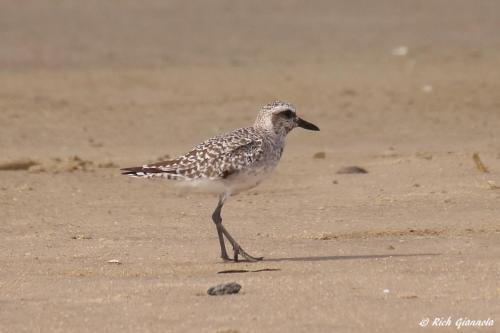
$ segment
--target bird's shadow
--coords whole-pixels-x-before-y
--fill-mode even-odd
[[[362,255],[340,256],[319,256],[297,257],[271,258],[265,258],[261,261],[266,262],[274,262],[297,261],[301,262],[312,261],[324,261],[347,260],[358,260],[379,259],[399,257],[414,257],[437,256],[442,254],[440,253],[411,253],[409,254],[384,254]]]

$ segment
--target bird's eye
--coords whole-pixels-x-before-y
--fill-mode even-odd
[[[288,118],[288,119],[293,117],[294,115],[293,111],[289,110],[285,110],[285,111],[280,112],[280,116],[281,114],[284,118]]]

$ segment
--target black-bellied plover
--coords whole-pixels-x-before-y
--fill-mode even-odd
[[[234,254],[233,261],[238,262],[238,254],[250,261],[257,261],[263,258],[249,255],[235,240],[222,224],[221,211],[225,201],[232,195],[257,186],[276,166],[281,158],[285,143],[286,136],[295,126],[310,130],[319,131],[318,127],[298,117],[294,105],[279,100],[261,107],[253,127],[240,128],[228,133],[216,136],[194,147],[190,152],[175,159],[136,167],[122,169],[124,175],[147,178],[158,177],[181,181],[185,184],[205,189],[219,195],[219,202],[212,215],[212,219],[216,226],[223,260],[231,260],[226,252],[224,235],[233,247]]]

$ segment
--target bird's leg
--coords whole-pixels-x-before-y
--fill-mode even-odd
[[[228,261],[231,260],[228,256],[226,251],[223,233],[222,219],[221,214],[221,210],[223,205],[226,198],[226,196],[225,195],[221,195],[217,206],[215,210],[212,215],[212,219],[216,226],[217,231],[220,245],[221,249],[221,257],[224,261]]]
[[[258,261],[263,259],[263,257],[254,257],[245,252],[229,233],[222,224],[221,211],[228,194],[224,194],[219,197],[219,202],[215,210],[212,215],[212,219],[216,226],[221,250],[221,258],[226,261],[232,260],[228,256],[225,246],[224,237],[225,236],[231,244],[233,248],[234,254],[234,261],[238,263],[238,255],[240,255],[249,261]]]
[[[259,261],[263,259],[263,257],[254,257],[245,252],[243,249],[235,240],[229,233],[221,223],[221,228],[223,233],[231,244],[233,248],[234,254],[234,261],[238,263],[238,257],[239,253],[243,257],[249,261]]]

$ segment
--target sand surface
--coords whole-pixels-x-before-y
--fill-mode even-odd
[[[213,2],[155,1],[3,1],[0,5],[0,170],[0,184],[0,332],[454,332],[457,318],[495,320],[493,327],[463,328],[459,332],[500,332],[500,26],[498,1],[274,1],[219,1]],[[231,198],[222,211],[225,225],[248,252],[266,257],[259,263],[223,263],[219,258],[217,235],[210,218],[217,199],[209,195],[184,193],[167,183],[122,177],[117,169],[180,154],[211,135],[251,124],[260,106],[277,98],[294,102],[301,116],[321,127],[321,132],[295,131],[290,134],[282,161],[272,177],[254,190]],[[208,287],[231,280],[243,285],[239,295],[213,297],[206,294]],[[451,327],[419,327],[424,318],[451,317]],[[368,174],[336,174],[342,166],[364,167]],[[269,270],[218,275],[218,271],[233,270]]]

